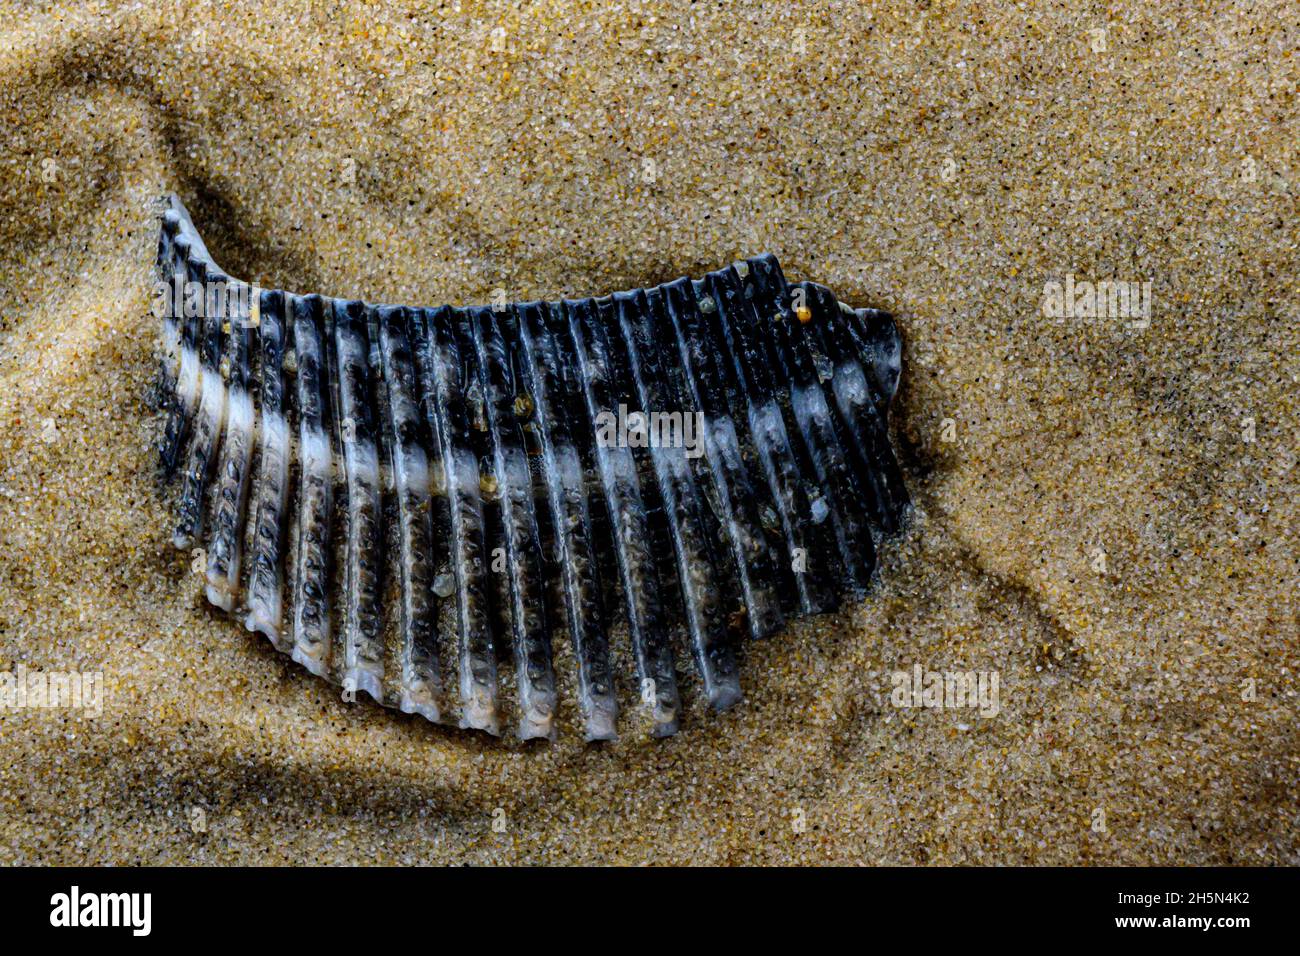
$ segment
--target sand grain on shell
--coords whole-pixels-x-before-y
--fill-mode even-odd
[[[103,671],[108,691],[99,719],[38,710],[0,711],[0,862],[486,862],[1298,863],[1297,578],[1300,301],[1297,297],[1297,22],[1285,2],[1214,12],[1207,3],[1117,3],[1105,8],[944,2],[894,11],[861,5],[629,4],[5,4],[0,44],[0,669]],[[366,706],[352,706],[202,602],[198,580],[168,544],[169,517],[152,484],[151,200],[170,188],[184,196],[220,264],[263,285],[416,304],[586,294],[659,282],[768,249],[791,276],[825,282],[848,302],[895,310],[907,341],[895,431],[920,518],[908,537],[885,548],[881,585],[869,601],[752,649],[745,663],[746,703],[719,718],[693,711],[678,739],[584,748],[569,709],[555,747],[493,743]],[[1152,281],[1152,324],[1138,333],[1113,320],[1048,321],[1038,306],[1045,282],[1066,276]],[[1000,673],[998,716],[892,707],[890,673],[916,665]]]

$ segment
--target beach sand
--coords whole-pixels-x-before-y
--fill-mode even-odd
[[[510,3],[1,4],[0,54],[0,671],[103,673],[102,710],[0,709],[0,863],[1300,863],[1300,722],[1297,717],[1300,454],[1300,133],[1295,6],[1196,3],[812,5]],[[905,340],[903,383],[892,413],[895,441],[918,511],[907,535],[883,547],[880,583],[867,600],[746,650],[743,704],[720,716],[693,704],[676,739],[584,746],[569,693],[558,743],[519,745],[352,703],[205,604],[155,479],[153,273],[157,196],[174,189],[185,200],[216,259],[232,274],[266,286],[421,305],[594,294],[697,274],[763,250],[777,254],[788,277],[826,283],[847,303],[893,310]],[[915,668],[997,674],[998,711],[895,706],[892,675]],[[1150,282],[1150,321],[1045,315],[1044,292],[1066,280]]]

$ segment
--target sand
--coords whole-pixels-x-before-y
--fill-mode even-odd
[[[1300,863],[1297,692],[1300,335],[1296,17],[1290,3],[926,4],[918,6],[523,3],[4,4],[0,61],[0,671],[103,673],[102,710],[0,708],[0,861],[8,863]],[[894,310],[906,341],[893,430],[918,513],[908,534],[884,548],[880,584],[868,600],[747,650],[744,704],[718,717],[693,706],[677,739],[584,746],[570,706],[556,745],[499,742],[342,699],[202,601],[200,579],[169,545],[171,519],[153,478],[158,420],[148,402],[157,332],[151,306],[155,197],[171,189],[185,198],[218,263],[267,287],[425,304],[551,297],[646,285],[771,250],[791,277],[825,282],[850,304]],[[996,673],[999,709],[895,707],[892,674],[913,669]],[[1044,315],[1044,291],[1065,280],[1150,282],[1150,321]]]

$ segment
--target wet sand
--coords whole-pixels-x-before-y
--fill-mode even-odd
[[[546,4],[249,4],[236,7],[2,4],[0,173],[0,672],[103,672],[102,711],[0,709],[0,863],[1300,863],[1300,724],[1297,720],[1300,339],[1298,27],[1284,2],[1220,13],[1201,3],[1125,4],[1082,11],[941,3],[897,12],[854,5]],[[183,196],[217,261],[233,274],[272,287],[422,304],[556,297],[653,284],[771,250],[790,277],[825,282],[847,303],[893,310],[905,339],[903,383],[892,413],[896,442],[918,513],[907,536],[885,546],[879,584],[869,600],[746,650],[743,704],[720,716],[693,704],[676,739],[584,746],[569,693],[557,744],[518,745],[351,703],[203,602],[200,578],[170,545],[171,516],[154,480],[154,199],[170,189]],[[997,673],[998,711],[894,706],[892,674],[922,669]],[[1044,291],[1065,280],[1150,282],[1150,321],[1045,315]]]

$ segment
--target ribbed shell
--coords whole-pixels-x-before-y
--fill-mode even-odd
[[[163,218],[157,264],[163,281],[229,282],[227,306],[209,315],[182,308],[164,316],[161,382],[166,414],[159,456],[165,481],[178,479],[175,546],[204,549],[206,596],[316,674],[400,710],[495,733],[509,708],[521,738],[554,737],[559,688],[554,640],[567,641],[586,739],[615,738],[621,702],[643,710],[657,736],[676,733],[682,708],[676,660],[692,659],[701,692],[719,710],[740,700],[740,644],[780,632],[790,617],[824,612],[867,593],[876,565],[876,543],[901,528],[911,505],[888,438],[886,414],[900,374],[900,340],[888,314],[846,307],[820,284],[788,284],[773,256],[758,256],[705,276],[598,298],[467,308],[407,308],[248,288],[215,266],[179,198],[171,196]],[[502,703],[502,666],[512,664],[512,703]]]

